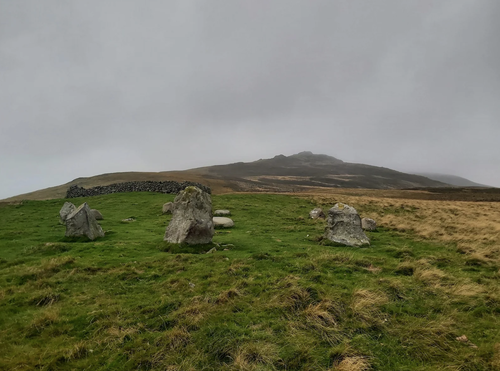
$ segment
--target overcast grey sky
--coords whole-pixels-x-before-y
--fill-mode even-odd
[[[61,184],[78,177],[118,171],[165,171],[265,158],[280,154],[290,155],[304,150],[331,155],[349,162],[359,162],[407,171],[443,172],[463,176],[478,182],[500,187],[500,0],[300,0],[197,1],[135,0],[0,0],[0,198]]]

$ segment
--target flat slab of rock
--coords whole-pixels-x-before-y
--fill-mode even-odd
[[[65,202],[59,213],[60,217],[60,222],[61,224],[65,224],[67,218],[76,208],[76,207],[73,203],[69,202]]]
[[[171,214],[172,212],[172,207],[173,203],[172,202],[168,202],[164,204],[162,208],[162,213],[165,214]]]
[[[370,243],[368,238],[363,231],[361,225],[361,220],[355,208],[341,203],[336,203],[328,212],[327,225],[324,236],[328,240],[349,246],[358,246],[369,245]]]
[[[373,231],[376,230],[377,226],[376,221],[370,218],[362,218],[361,221],[361,225],[363,230]]]
[[[312,210],[309,213],[310,218],[315,219],[321,218],[323,219],[326,217],[322,209],[320,208],[316,208]]]
[[[234,222],[232,219],[225,217],[213,217],[213,221],[214,227],[225,228],[229,228],[234,226]]]
[[[211,243],[214,232],[214,226],[212,218],[212,204],[210,195],[197,187],[193,186],[189,186],[178,194],[175,199],[172,206],[172,218],[166,229],[164,240],[172,243],[203,244]]]
[[[232,213],[228,210],[215,210],[213,214],[215,216],[230,216],[231,214]]]
[[[99,237],[104,237],[104,232],[101,227],[97,222],[92,213],[90,208],[87,203],[83,203],[66,218],[66,237],[80,237],[87,236],[91,241]]]
[[[96,220],[103,220],[103,217],[99,210],[95,209],[92,209],[90,210],[92,214]]]

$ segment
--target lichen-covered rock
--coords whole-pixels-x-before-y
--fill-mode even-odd
[[[60,223],[64,225],[69,214],[71,214],[76,208],[76,207],[73,203],[69,202],[65,202],[59,213],[60,217]]]
[[[215,227],[226,228],[230,228],[234,226],[234,222],[231,218],[223,217],[213,217],[214,228]]]
[[[167,214],[172,213],[172,207],[173,203],[172,202],[168,202],[164,204],[162,208],[162,212],[163,214]]]
[[[83,203],[66,218],[66,237],[80,237],[85,236],[92,240],[93,240],[99,237],[104,237],[104,233],[101,227],[97,222],[92,213],[87,203]]]
[[[172,218],[166,229],[164,240],[172,243],[203,244],[211,243],[214,232],[214,227],[212,217],[212,202],[209,194],[194,186],[189,186],[178,194],[175,199],[172,206]]]
[[[309,215],[311,219],[316,219],[320,218],[324,219],[326,217],[322,209],[320,208],[315,208],[309,212]]]
[[[361,220],[355,208],[341,203],[337,203],[328,211],[327,226],[325,230],[325,236],[328,240],[349,246],[356,246],[369,245],[369,239],[364,233],[361,227]]]
[[[370,218],[362,218],[361,221],[361,225],[363,230],[373,231],[376,230],[377,226],[376,221]]]
[[[99,210],[95,209],[92,209],[90,210],[92,214],[96,220],[103,220],[103,217]]]
[[[218,210],[214,211],[213,215],[216,216],[230,216],[231,214],[232,213],[228,210]]]

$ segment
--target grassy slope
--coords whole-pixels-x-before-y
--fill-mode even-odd
[[[302,198],[271,195],[225,195],[213,197],[214,208],[232,209],[236,228],[218,231],[213,241],[223,246],[214,254],[201,254],[207,247],[193,247],[183,250],[161,241],[169,218],[160,213],[162,203],[172,200],[173,196],[139,193],[102,196],[87,199],[91,207],[99,209],[105,217],[101,224],[108,234],[104,239],[86,243],[64,241],[64,226],[58,224],[58,212],[64,200],[32,201],[0,207],[0,369],[29,370],[33,369],[54,370],[87,369],[96,370],[362,370],[371,367],[377,370],[493,370],[500,368],[500,291],[498,265],[460,255],[454,245],[412,239],[410,235],[383,229],[370,234],[372,247],[360,249],[323,245],[316,240],[324,230],[324,222],[309,220],[306,215],[316,204]],[[476,347],[455,340],[464,333]],[[370,211],[371,205],[353,204],[361,212]],[[120,220],[133,216],[136,222],[126,223]]]

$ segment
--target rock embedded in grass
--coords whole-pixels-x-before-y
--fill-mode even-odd
[[[218,210],[214,211],[213,215],[216,216],[230,216],[231,214],[232,213],[228,210]]]
[[[172,206],[172,218],[166,229],[164,240],[171,243],[179,244],[184,243],[192,245],[199,244],[207,244],[211,242],[214,234],[214,226],[212,218],[212,205],[211,198],[209,194],[194,186],[190,186],[177,195]]]
[[[230,228],[234,226],[234,222],[232,219],[225,217],[213,217],[213,221],[214,227],[225,228]]]
[[[361,226],[361,220],[355,208],[341,203],[336,203],[328,212],[327,225],[325,231],[324,237],[333,242],[334,242],[349,246],[356,246],[356,247],[370,244],[368,237],[364,233]]]
[[[97,222],[92,213],[90,208],[87,203],[83,203],[66,218],[66,237],[80,237],[87,236],[90,240],[94,240],[99,237],[104,237],[104,232],[101,227]]]
[[[65,224],[67,218],[76,208],[76,207],[73,203],[69,202],[65,202],[59,213],[60,217],[60,222],[61,224]]]
[[[103,220],[103,217],[99,210],[95,209],[92,209],[90,210],[92,214],[96,220]]]
[[[171,214],[172,212],[172,207],[173,203],[172,202],[168,202],[164,204],[162,208],[162,213],[165,214]]]
[[[324,219],[326,217],[322,209],[320,208],[315,208],[309,212],[309,215],[311,219],[316,219],[320,218]]]
[[[376,230],[377,226],[376,221],[370,218],[362,218],[361,221],[361,225],[363,230],[373,231]]]

